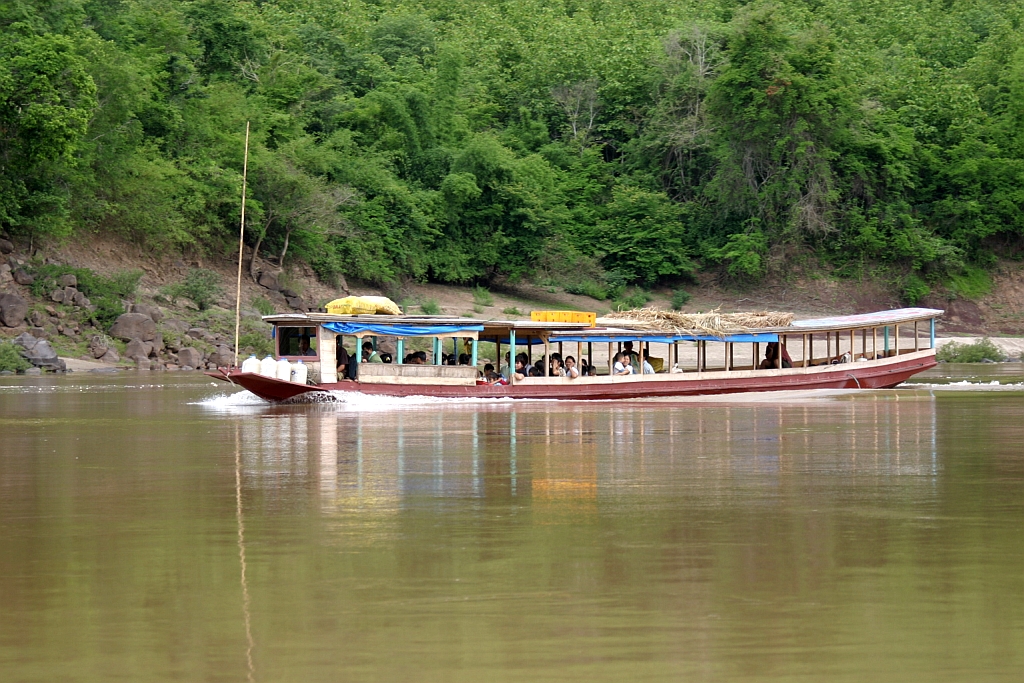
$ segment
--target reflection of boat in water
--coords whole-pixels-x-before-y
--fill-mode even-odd
[[[309,369],[308,383],[297,383],[234,368],[207,373],[274,402],[313,392],[346,391],[385,396],[425,396],[451,398],[512,398],[584,400],[649,398],[782,390],[890,388],[935,365],[935,320],[943,312],[935,309],[909,308],[867,314],[798,321],[784,327],[763,327],[712,335],[668,332],[641,326],[596,327],[593,323],[483,320],[429,316],[286,314],[264,317],[274,326],[279,358],[305,361]],[[571,379],[561,376],[511,377],[507,386],[483,382],[477,361],[479,343],[493,342],[495,359],[524,350],[531,362],[536,349],[544,360],[565,352],[596,367],[601,356],[606,366],[595,375]],[[662,370],[654,374],[611,375],[612,353],[638,344]],[[396,339],[395,363],[361,362],[360,348],[368,342],[374,350],[380,338]],[[405,345],[430,347],[432,363],[403,363]],[[760,369],[760,345],[781,344],[787,353],[768,355],[770,368]],[[351,365],[338,366],[338,355],[345,346],[355,341]],[[453,358],[463,356],[464,365],[442,364],[445,348],[450,342]],[[663,348],[665,357],[655,358],[653,354]]]

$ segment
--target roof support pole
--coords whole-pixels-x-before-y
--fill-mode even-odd
[[[884,357],[888,357],[889,353],[889,327],[885,326],[883,329],[884,332],[883,337],[884,337],[883,342],[883,351]]]
[[[509,354],[510,358],[508,375],[507,379],[510,385],[515,384],[515,367],[516,347],[516,339],[515,330],[511,329],[509,332]]]
[[[470,365],[475,368],[478,363],[478,339],[471,339],[471,356]]]
[[[547,337],[544,337],[544,361],[543,359],[544,367],[544,376],[546,377],[551,375],[551,367],[550,346]]]
[[[808,335],[804,334],[802,337],[802,367],[808,367]]]
[[[935,349],[935,333],[936,327],[935,322],[936,324],[935,318],[931,318],[929,322],[930,322],[930,344],[929,348]]]
[[[919,351],[918,321],[914,320],[914,350],[915,352]]]
[[[398,337],[396,344],[396,356],[395,363],[400,364],[404,363],[404,337]]]
[[[895,352],[894,355],[898,357],[900,352],[899,347],[900,347],[899,336],[899,326],[897,323],[894,327],[894,347]]]

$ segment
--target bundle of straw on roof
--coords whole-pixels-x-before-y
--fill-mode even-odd
[[[792,313],[764,311],[758,312],[721,313],[717,308],[708,312],[691,314],[646,308],[615,312],[596,320],[599,325],[679,334],[694,335],[720,336],[747,332],[751,330],[790,326],[794,317]]]

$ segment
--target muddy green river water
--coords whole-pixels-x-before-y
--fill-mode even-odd
[[[891,681],[1024,681],[1024,380],[1021,365],[934,369],[909,388],[879,392],[779,395],[717,401],[593,403],[354,400],[342,403],[269,406],[198,376],[141,373],[0,380],[0,682],[32,681]]]

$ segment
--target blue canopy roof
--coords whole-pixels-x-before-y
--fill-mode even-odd
[[[702,341],[742,343],[747,342],[777,342],[779,337],[777,333],[730,334],[722,337],[706,335],[652,335],[637,331],[629,334],[603,335],[596,334],[590,335],[553,335],[549,337],[550,342],[620,342],[638,340],[656,343],[671,343],[681,341]]]
[[[482,325],[411,325],[377,324],[359,321],[361,322],[331,322],[321,323],[324,328],[333,332],[344,335],[367,334],[404,337],[448,335],[466,332],[479,332],[484,329]]]

